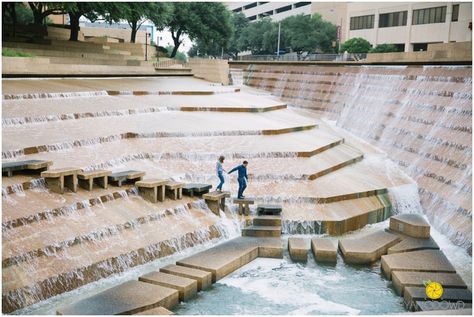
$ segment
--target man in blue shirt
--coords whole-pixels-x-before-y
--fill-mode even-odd
[[[238,171],[238,178],[239,186],[238,195],[238,199],[242,199],[246,197],[242,195],[247,186],[248,177],[247,174],[247,168],[248,162],[243,160],[243,164],[236,167],[229,171],[228,174],[230,174],[234,172],[234,171]]]

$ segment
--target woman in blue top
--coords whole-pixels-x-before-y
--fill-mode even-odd
[[[225,181],[223,174],[224,170],[222,166],[223,162],[224,162],[225,158],[224,156],[220,156],[218,159],[218,161],[216,163],[216,169],[217,175],[220,181],[219,185],[217,187],[217,191],[222,191],[222,187]]]

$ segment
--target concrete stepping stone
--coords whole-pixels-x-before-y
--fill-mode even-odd
[[[282,211],[282,206],[280,205],[263,204],[257,206],[257,211],[258,215],[280,215]]]
[[[160,273],[161,272],[187,278],[197,280],[197,290],[199,291],[204,290],[209,287],[212,283],[212,274],[209,272],[201,270],[186,267],[177,265],[170,265],[160,268]]]
[[[148,283],[137,281],[129,281],[104,291],[93,296],[89,297],[67,306],[61,307],[57,310],[57,314],[62,315],[105,315],[128,314],[134,314],[160,306],[170,309],[179,303],[179,293],[177,290]]]
[[[202,195],[202,197],[205,201],[211,211],[215,214],[219,216],[220,212],[220,210],[225,210],[225,198],[229,196],[228,192],[217,191],[213,191]]]
[[[337,262],[337,250],[338,246],[337,242],[327,238],[311,238],[311,248],[316,261],[321,262],[333,262],[333,263]]]
[[[123,183],[127,181],[134,182],[141,181],[145,175],[145,172],[141,171],[129,170],[125,171],[124,171],[113,173],[108,176],[108,181],[111,182],[116,182],[119,187],[121,187]]]
[[[145,180],[140,180],[134,183],[138,189],[139,193],[144,199],[153,203],[157,203],[158,201],[163,202],[165,199],[165,185],[170,181],[163,179],[149,179]]]
[[[184,183],[172,181],[170,181],[166,183],[165,187],[166,191],[170,192],[171,199],[175,200],[180,199],[182,199],[182,190]]]
[[[91,191],[93,188],[94,181],[96,181],[102,188],[107,189],[108,187],[108,176],[111,175],[111,171],[105,170],[95,170],[93,171],[81,172],[77,174],[78,180],[78,182],[79,186],[89,191]]]
[[[13,172],[20,171],[29,170],[33,170],[39,172],[46,171],[53,163],[52,161],[40,160],[23,160],[25,161],[7,162],[2,164],[2,174],[6,173],[8,177],[13,177]]]
[[[203,270],[212,273],[212,281],[213,283],[229,274],[258,257],[268,257],[283,258],[283,249],[281,243],[281,239],[271,238],[238,237],[229,241],[176,262],[177,265]]]
[[[160,272],[152,272],[139,277],[139,281],[153,284],[178,290],[179,292],[179,298],[181,301],[185,301],[193,297],[197,294],[197,282],[196,280],[183,277],[171,274]]]
[[[408,252],[385,255],[381,256],[381,265],[384,275],[390,280],[392,276],[392,272],[397,271],[433,272],[450,273],[456,273],[455,269],[451,264],[441,250],[422,250],[418,251]]]
[[[200,195],[208,193],[212,187],[212,185],[208,184],[192,183],[188,183],[183,186],[183,194],[193,197],[196,195]]]
[[[77,168],[69,167],[65,168],[49,170],[41,172],[41,177],[45,178],[46,186],[53,192],[63,194],[66,187],[70,189],[73,192],[77,192],[77,185],[78,183],[77,178],[77,174],[82,171]]]
[[[466,303],[472,303],[472,293],[468,289],[462,288],[464,289],[450,288],[444,288],[443,293],[439,301],[443,301],[454,302],[462,301]],[[432,301],[427,296],[425,287],[405,287],[404,294],[403,296],[406,303],[413,303],[417,301]]]
[[[415,238],[430,238],[430,226],[428,222],[424,219],[422,215],[416,214],[399,214],[390,218],[390,223],[389,227],[391,230],[399,232]]]
[[[424,281],[430,280],[435,281],[441,284],[445,288],[467,288],[466,284],[458,274],[454,273],[444,273],[422,272],[400,271],[394,271],[392,274],[392,281],[394,288],[399,295],[403,297],[404,287],[424,287]]]
[[[250,226],[243,229],[242,230],[242,236],[251,237],[280,237],[281,235],[281,226]]]
[[[414,238],[407,236],[401,237],[403,240],[388,249],[388,254],[407,252],[422,250],[437,250],[440,248],[435,241],[431,237],[427,239],[422,239]]]
[[[258,216],[253,218],[253,225],[256,226],[280,226],[281,228],[281,217],[279,216]]]
[[[350,263],[358,263],[356,264],[370,263],[379,260],[382,255],[387,254],[387,250],[402,239],[396,235],[383,231],[377,231],[361,238],[349,239],[343,239],[339,240],[339,247],[344,257],[345,262]]]
[[[290,256],[293,261],[299,261],[306,262],[307,260],[309,248],[309,242],[307,239],[294,237],[290,237],[288,240],[288,247]]]
[[[234,198],[233,201],[234,204],[238,204],[238,209],[239,215],[249,215],[250,213],[250,205],[252,205],[255,203],[255,199],[253,198],[248,197],[244,198]]]
[[[157,307],[148,310],[137,313],[136,315],[173,315],[175,314],[171,311],[163,307]]]

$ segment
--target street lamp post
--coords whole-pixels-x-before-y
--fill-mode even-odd
[[[148,32],[146,32],[145,35],[145,61],[147,61],[147,46],[148,42],[147,44],[148,38]]]
[[[280,52],[280,34],[281,26],[281,22],[279,22],[278,25],[278,34],[277,49],[277,55],[279,58]]]

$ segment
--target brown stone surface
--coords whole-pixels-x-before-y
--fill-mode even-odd
[[[400,238],[397,236],[384,231],[377,231],[361,238],[349,239],[343,239],[339,240],[339,248],[341,249],[344,259],[348,263],[370,263],[380,259],[381,256],[387,253],[388,248],[399,242]]]
[[[57,313],[61,315],[104,315],[127,314],[134,314],[160,306],[170,309],[178,303],[178,291],[173,289],[147,283],[136,281],[129,281],[122,284],[85,299],[79,301],[73,304],[58,308]]]
[[[258,216],[253,218],[253,225],[256,226],[281,226],[281,217],[279,216],[270,216],[264,215],[266,216]]]
[[[281,227],[279,226],[250,226],[243,229],[242,230],[242,236],[255,237],[280,237],[281,235]]]
[[[392,282],[395,289],[399,295],[403,295],[403,291],[406,286],[411,287],[424,287],[424,281],[430,280],[438,282],[445,288],[467,288],[466,284],[458,274],[454,273],[446,273],[424,272],[398,271],[394,271],[392,274]]]
[[[255,259],[259,256],[276,255],[282,253],[281,240],[273,238],[261,238],[239,237],[179,261],[175,264],[207,271],[212,273],[212,280],[215,282],[244,265]],[[260,248],[264,248],[262,254],[260,254]]]
[[[187,278],[196,280],[198,284],[196,285],[198,286],[197,291],[204,290],[209,287],[212,283],[212,273],[205,271],[177,265],[169,265],[159,269],[160,271],[168,274],[171,274]]]
[[[294,237],[290,237],[288,240],[288,247],[290,256],[293,261],[299,261],[306,262],[307,260],[309,248],[309,242],[307,239]]]
[[[137,313],[136,315],[173,315],[175,314],[171,311],[163,307],[157,307],[148,310]]]
[[[316,261],[321,262],[337,262],[337,253],[338,243],[332,239],[326,238],[311,238],[311,248]]]
[[[166,185],[169,181],[165,179],[147,179],[145,180],[137,181],[134,186],[148,188],[153,188],[159,186]],[[129,178],[133,179],[138,177],[140,176],[129,176]],[[140,172],[141,177],[142,176],[146,173],[143,172]]]
[[[162,272],[152,272],[139,277],[139,281],[153,284],[178,290],[180,300],[184,301],[188,300],[196,295],[197,291],[197,282],[196,280],[179,276]]]
[[[456,271],[441,250],[422,250],[421,251],[417,251],[391,254],[382,256],[381,261],[382,270],[386,277],[391,280],[392,271],[404,271],[427,272],[457,273]]]
[[[452,301],[456,302],[458,301],[462,301],[466,303],[472,303],[472,295],[471,291],[465,288],[460,289],[454,288],[443,288],[443,294],[439,300],[440,301]],[[424,301],[432,301],[427,296],[425,291],[425,287],[405,287],[403,296],[405,301],[408,303],[412,303],[412,302],[421,300]]]
[[[401,215],[392,216],[390,219],[390,229],[395,231],[400,232],[415,238],[430,238],[430,226],[428,222],[424,219],[422,215],[416,214],[399,214]]]
[[[472,315],[472,304],[468,303],[460,304],[456,304],[452,310],[446,303],[425,301],[416,301],[416,306],[420,311],[408,313],[414,315]],[[465,307],[463,308],[457,308],[459,307]],[[450,305],[453,303],[449,303]]]
[[[407,252],[422,250],[436,250],[440,248],[435,241],[431,237],[426,239],[413,238],[408,236],[401,236],[402,240],[398,243],[388,249],[388,254]]]

